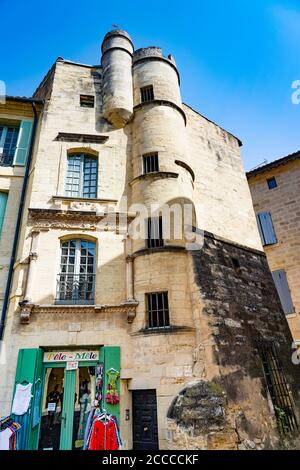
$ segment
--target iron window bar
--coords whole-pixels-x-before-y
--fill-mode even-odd
[[[168,292],[161,292],[159,293],[151,293],[147,294],[148,322],[148,328],[151,329],[168,328],[170,325],[169,313],[168,298]]]
[[[143,164],[144,174],[147,174],[160,171],[159,170],[159,164],[158,157],[158,153],[154,153],[152,154],[144,155],[143,158]]]
[[[262,364],[267,387],[271,397],[275,412],[278,427],[280,434],[288,434],[298,428],[297,420],[295,415],[294,408],[284,371],[278,355],[278,349],[275,343],[259,343],[258,347]]]
[[[95,274],[83,273],[78,274],[60,273],[57,277],[57,285],[56,298],[55,302],[61,304],[65,304],[69,305],[72,304],[76,305],[83,304],[94,304],[95,278]]]
[[[155,248],[164,246],[163,232],[162,217],[152,217],[147,220],[147,242],[148,248]]]
[[[154,100],[154,93],[153,86],[151,85],[149,86],[143,87],[140,89],[141,93],[141,101],[142,103],[149,102]]]

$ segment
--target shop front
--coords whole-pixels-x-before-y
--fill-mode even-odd
[[[42,348],[30,349],[23,349],[19,351],[14,393],[11,414],[11,418],[21,427],[17,432],[17,448],[21,450],[66,450],[101,449],[113,450],[120,448],[121,442],[119,430],[120,412],[120,348],[116,346],[105,346],[68,350],[47,350]]]

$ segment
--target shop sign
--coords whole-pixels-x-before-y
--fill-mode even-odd
[[[44,353],[44,362],[68,362],[89,361],[99,361],[99,351],[93,351],[85,350],[83,351],[50,351]]]
[[[66,366],[66,370],[77,370],[78,368],[78,362],[74,362],[74,361],[72,362],[68,361]]]

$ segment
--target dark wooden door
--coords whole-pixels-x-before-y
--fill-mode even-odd
[[[133,450],[158,450],[158,438],[157,415],[157,411],[156,390],[137,390],[133,392]]]

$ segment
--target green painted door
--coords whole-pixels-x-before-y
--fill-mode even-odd
[[[76,372],[75,370],[65,370],[64,385],[64,393],[62,415],[62,420],[60,440],[60,450],[68,450],[72,449],[73,426],[74,412],[75,394]]]

